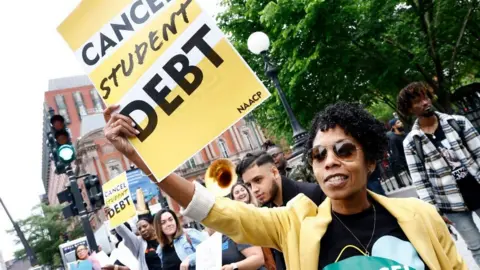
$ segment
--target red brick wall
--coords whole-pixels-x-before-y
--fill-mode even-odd
[[[77,108],[74,101],[73,93],[78,91],[82,93],[84,104],[87,110],[90,110],[94,108],[93,101],[89,91],[93,89],[93,85],[85,86],[66,89],[61,90],[49,91],[45,92],[45,101],[48,106],[54,109],[57,114],[58,112],[58,108],[55,99],[55,95],[63,95],[64,97],[71,123],[68,126],[71,132],[72,136],[72,142],[76,141],[80,135],[81,120],[78,113]]]

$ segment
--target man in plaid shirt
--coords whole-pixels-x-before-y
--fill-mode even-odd
[[[480,216],[480,136],[469,120],[462,116],[445,114],[434,111],[432,106],[433,90],[425,83],[415,82],[402,89],[397,100],[397,105],[400,112],[405,115],[415,115],[417,119],[412,129],[403,142],[407,164],[418,195],[422,199],[434,205],[447,223],[452,224],[462,236],[478,265],[480,265],[480,232],[473,220],[472,212]]]

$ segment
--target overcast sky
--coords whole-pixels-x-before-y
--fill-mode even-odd
[[[39,203],[39,195],[46,193],[42,185],[41,174],[42,124],[42,108],[44,93],[47,89],[49,79],[83,74],[81,69],[72,52],[56,30],[57,26],[62,22],[80,1],[76,0],[58,0],[38,1],[32,0],[20,1],[4,1],[0,10],[0,24],[2,28],[2,40],[0,44],[0,76],[1,80],[0,111],[2,122],[7,125],[2,128],[0,135],[1,148],[3,153],[1,159],[0,196],[10,211],[13,218],[17,220],[28,216],[33,206]],[[6,234],[5,230],[13,228],[4,211],[0,208],[0,248],[6,260],[13,258],[13,252],[21,246],[14,247],[14,237]],[[212,15],[218,11],[217,0],[196,0]]]

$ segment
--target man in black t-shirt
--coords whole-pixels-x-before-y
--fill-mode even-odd
[[[400,92],[397,105],[401,113],[414,115],[418,118],[403,143],[408,167],[420,198],[434,205],[447,223],[454,225],[465,241],[477,264],[480,265],[480,232],[472,217],[473,212],[480,216],[480,170],[480,136],[469,120],[462,116],[445,114],[434,111],[432,104],[433,90],[425,83],[412,83]]]

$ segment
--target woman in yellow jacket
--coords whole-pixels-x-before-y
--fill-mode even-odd
[[[293,270],[334,269],[467,269],[465,263],[459,255],[445,223],[433,206],[414,198],[401,199],[384,197],[368,191],[366,185],[368,176],[375,168],[375,161],[382,157],[387,145],[384,126],[359,105],[347,103],[338,103],[327,108],[317,116],[311,128],[309,139],[306,144],[306,157],[320,186],[328,198],[318,207],[304,195],[300,194],[289,202],[286,207],[269,209],[256,207],[233,201],[227,198],[216,198],[199,184],[194,184],[174,174],[170,175],[158,184],[160,188],[185,208],[184,214],[230,237],[236,242],[274,248],[283,252],[287,268]],[[148,175],[149,170],[125,137],[138,135],[130,118],[114,113],[118,106],[112,106],[104,112],[106,120],[105,135],[113,145]],[[248,167],[259,172],[256,181],[262,181],[261,177],[280,177],[274,164],[261,154],[262,165],[255,161]]]

